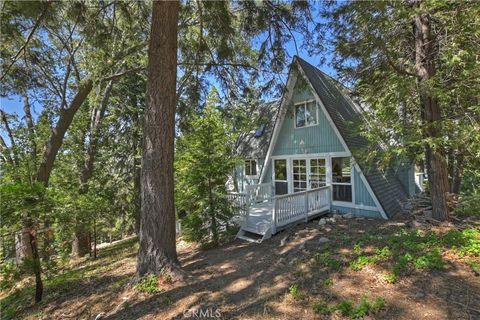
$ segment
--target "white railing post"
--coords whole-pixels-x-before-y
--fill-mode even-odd
[[[275,234],[276,232],[276,219],[277,203],[277,199],[274,199],[272,206],[272,213],[271,230],[272,234]]]
[[[309,221],[308,220],[308,210],[309,212],[308,203],[308,191],[305,191],[305,222]]]

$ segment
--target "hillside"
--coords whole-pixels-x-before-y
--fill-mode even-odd
[[[431,232],[425,231],[429,226],[405,220],[386,221],[359,219],[330,218],[325,225],[319,225],[317,220],[281,233],[262,244],[235,241],[214,249],[202,250],[194,245],[179,241],[179,256],[182,264],[191,276],[187,283],[171,283],[170,279],[164,277],[133,288],[127,285],[135,270],[137,243],[135,237],[101,248],[97,260],[77,260],[65,267],[63,272],[51,276],[46,282],[45,298],[38,306],[31,305],[32,291],[27,279],[17,285],[17,291],[2,294],[2,318],[47,319],[180,319],[202,314],[223,319],[337,319],[363,317],[374,319],[472,319],[480,317],[480,279],[479,275],[480,253],[480,220],[471,218],[457,224],[433,227]]]

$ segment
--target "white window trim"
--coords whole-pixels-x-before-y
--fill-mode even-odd
[[[244,171],[245,177],[252,179],[258,179],[259,177],[259,168],[258,159],[245,159],[244,162]],[[246,167],[245,162],[248,161],[255,161],[256,175],[248,175],[246,171]]]
[[[293,117],[294,125],[294,129],[300,129],[317,126],[319,125],[319,121],[318,116],[319,116],[318,111],[318,105],[315,99],[310,99],[308,100],[303,101],[295,103],[294,104],[294,119]],[[297,125],[296,118],[297,120],[296,114],[297,106],[304,105],[306,109],[307,104],[312,102],[315,102],[315,106],[316,122],[315,124],[306,125],[299,127]]]
[[[330,165],[332,169],[331,175],[332,173],[332,183],[331,181],[332,189],[332,205],[335,203],[351,204],[355,204],[355,199],[354,178],[354,161],[353,157],[349,156],[350,160],[350,172],[351,174],[350,179],[350,183],[341,182],[341,183],[337,182],[333,182],[333,171],[332,162],[330,162]],[[352,201],[333,200],[333,185],[351,185]],[[333,160],[333,158],[344,158],[346,157],[342,157],[334,156],[330,159]]]

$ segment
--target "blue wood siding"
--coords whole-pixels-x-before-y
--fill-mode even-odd
[[[308,100],[313,100],[314,96],[310,90],[303,81],[299,80],[294,87],[294,91],[290,102],[288,102],[288,108],[273,151],[273,155],[281,155],[298,154],[332,152],[341,152],[345,151],[341,143],[327,119],[321,110],[320,106],[317,105],[318,111],[318,125],[302,128],[295,128],[294,119],[294,104],[300,102]],[[300,147],[300,141],[304,140],[305,146],[303,150]]]
[[[415,187],[414,168],[412,164],[406,163],[400,163],[402,164],[398,164],[395,168],[395,174],[398,179],[399,179],[406,192],[411,196],[415,194]]]
[[[268,164],[267,164],[265,176],[264,177],[264,181],[261,183],[268,183],[272,182],[272,170],[271,159]]]
[[[355,203],[360,205],[362,204],[366,206],[376,206],[375,202],[371,196],[362,180],[361,181],[360,173],[354,167],[354,185],[355,199]]]
[[[345,214],[350,213],[354,214],[354,216],[364,217],[373,218],[382,218],[380,212],[376,211],[361,209],[352,208],[339,206],[332,206],[331,210],[336,210],[341,214]]]
[[[235,175],[237,186],[239,192],[243,192],[245,188],[245,186],[253,184],[257,184],[259,183],[259,179],[254,179],[247,176],[245,176],[245,172],[244,163],[240,163],[242,164],[237,165],[235,169]],[[264,164],[264,159],[256,159],[257,163],[257,176],[260,177],[260,174]]]

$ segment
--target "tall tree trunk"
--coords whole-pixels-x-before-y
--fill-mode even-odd
[[[428,87],[428,82],[435,74],[435,48],[436,40],[432,33],[431,26],[430,15],[426,13],[420,13],[414,18],[415,32],[415,60],[416,70],[420,80],[421,100],[425,137],[435,139],[442,138],[441,122],[442,118],[441,110],[438,99],[433,95]],[[427,146],[426,150],[427,166],[430,190],[430,194],[432,202],[432,217],[441,221],[447,220],[449,216],[446,193],[449,191],[449,186],[447,165],[443,148],[436,146]]]
[[[43,283],[41,277],[41,266],[40,259],[38,251],[36,232],[34,227],[31,227],[29,234],[33,262],[32,264],[33,272],[35,276],[36,289],[35,292],[35,303],[39,303],[41,301],[43,293]]]
[[[77,93],[71,103],[69,109],[62,109],[56,127],[52,131],[49,141],[45,144],[43,158],[38,169],[36,180],[45,184],[48,185],[49,178],[52,170],[53,170],[53,165],[64,138],[65,134],[73,120],[74,116],[93,88],[93,80],[88,79],[83,83],[82,83]]]
[[[216,216],[215,211],[215,204],[212,187],[210,177],[208,182],[209,192],[209,202],[210,216],[211,228],[213,244],[214,246],[218,246],[219,242],[218,229]]]
[[[30,142],[30,152],[32,164],[32,168],[33,167],[35,171],[37,167],[37,147],[35,133],[35,129],[33,119],[31,112],[31,109],[28,95],[26,92],[23,94],[24,104],[24,109],[25,117],[27,125],[29,142]],[[33,182],[34,177],[30,177],[31,179],[30,183],[31,182]]]
[[[135,128],[132,141],[132,151],[134,155],[133,161],[134,171],[133,185],[134,191],[134,204],[135,224],[134,228],[135,234],[139,235],[140,226],[141,204],[141,159],[137,156],[141,147],[141,143],[140,138],[141,134],[139,129],[141,124],[140,123],[139,111],[137,111],[132,114],[133,123],[133,127]],[[133,100],[132,105],[138,108],[136,96],[133,96],[132,99]]]
[[[177,32],[179,1],[154,1],[153,6],[150,38],[148,54],[149,59],[148,66],[145,119],[141,177],[141,190],[142,202],[139,239],[140,243],[137,265],[136,280],[148,273],[158,274],[163,270],[168,270],[174,276],[182,279],[182,273],[177,261],[175,223],[173,162],[174,158],[175,112],[176,100]]]
[[[15,235],[15,248],[16,260],[17,264],[22,263],[24,260],[33,258],[32,257],[32,251],[30,241],[30,229],[26,227],[25,227],[18,231]]]
[[[99,107],[92,110],[90,125],[90,129],[89,142],[85,149],[84,162],[81,169],[79,194],[86,194],[88,191],[88,182],[93,175],[95,158],[98,147],[101,125],[103,119],[113,86],[113,80],[110,80],[106,86]],[[89,230],[85,227],[81,221],[76,221],[76,223],[72,245],[72,255],[76,257],[82,257],[91,250],[91,246],[90,242],[84,239],[88,239],[88,234]]]
[[[72,256],[77,257],[82,257],[89,253],[90,249],[89,247],[89,243],[88,230],[85,228],[81,226],[77,226],[77,227],[74,233],[74,238],[72,244]]]

